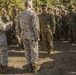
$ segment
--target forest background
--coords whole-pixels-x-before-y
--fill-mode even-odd
[[[40,8],[42,4],[47,4],[48,6],[54,8],[52,7],[62,6],[69,7],[70,5],[74,5],[76,8],[76,0],[32,0],[33,2],[33,6],[36,7]],[[24,8],[24,0],[0,0],[0,11],[3,7],[4,8],[9,12],[13,10],[12,9],[18,8],[19,9],[22,11]]]

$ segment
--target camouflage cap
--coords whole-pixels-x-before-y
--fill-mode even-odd
[[[32,4],[32,0],[25,0],[25,2],[23,3],[28,4]]]
[[[48,7],[48,9],[53,9],[50,7]]]
[[[42,8],[47,8],[47,6],[48,5],[44,4],[43,3]]]

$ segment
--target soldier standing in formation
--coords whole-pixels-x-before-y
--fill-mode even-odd
[[[75,43],[76,39],[76,15],[75,11],[74,6],[70,6],[69,9],[68,19],[69,29],[69,33],[70,41],[71,43]]]
[[[39,50],[38,47],[39,33],[39,20],[37,15],[32,9],[32,1],[27,1],[29,0],[25,1],[25,5],[26,9],[20,14],[19,15],[17,20],[17,24],[16,29],[18,33],[18,34],[21,38],[24,45],[25,53],[29,68],[33,71],[31,72],[36,72],[40,69],[40,65],[38,63]]]
[[[7,11],[6,10],[2,10],[2,14],[1,18],[4,23],[10,22],[10,18],[7,14]],[[11,27],[9,30],[5,32],[7,40],[8,45],[12,44],[11,43],[12,38],[10,32],[11,34]],[[9,37],[10,37],[10,38],[9,39]]]
[[[13,27],[12,27],[13,39],[15,39],[17,45],[18,44],[23,50],[23,46],[20,38],[19,35],[17,35],[15,27],[16,29],[16,21],[19,14],[19,8],[18,10],[17,8],[13,10]]]
[[[5,23],[1,20],[1,17],[0,19],[0,73],[3,73],[13,69],[13,67],[9,67],[8,64],[8,51],[7,40],[5,35],[4,32],[9,30],[11,28],[10,23],[11,22],[7,23],[9,22]]]
[[[61,21],[61,15],[59,13],[58,9],[54,9],[54,14],[56,27],[55,32],[55,38],[58,40],[60,40],[60,34],[61,36],[60,32],[61,33],[60,27],[61,29],[61,24],[60,19]]]
[[[64,36],[65,40],[68,40],[68,31],[69,27],[68,29],[67,17],[67,12],[64,10],[62,10],[62,13],[61,18],[62,16],[61,20],[62,28],[64,32]]]
[[[52,13],[48,13],[47,10],[47,5],[42,5],[42,12],[39,16],[40,26],[40,33],[41,31],[43,41],[47,48],[48,48],[47,53],[48,54],[50,54],[52,52],[53,48],[53,35],[55,32],[55,21],[54,17]]]

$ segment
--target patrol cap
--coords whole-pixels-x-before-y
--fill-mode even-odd
[[[47,8],[47,6],[48,5],[44,4],[43,3],[42,8]]]
[[[48,9],[53,9],[50,7],[48,7]]]
[[[31,5],[32,4],[32,0],[25,0],[25,2],[23,3]]]

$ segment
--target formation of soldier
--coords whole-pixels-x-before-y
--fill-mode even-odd
[[[49,9],[51,13],[53,13],[55,20],[55,33],[54,38],[57,40],[61,40],[61,38],[65,38],[63,39],[66,40],[70,41],[70,43],[76,43],[76,13],[75,8],[72,4],[71,6],[68,7],[70,8],[65,9],[67,8],[64,9],[63,7],[62,9],[56,8],[53,10],[51,8],[47,8]]]
[[[25,1],[25,5],[26,9],[20,13],[18,9],[17,8],[13,10],[12,15],[10,16],[7,15],[7,11],[3,9],[2,10],[2,14],[0,18],[0,72],[6,72],[12,69],[13,69],[13,67],[9,67],[8,64],[8,46],[12,44],[12,43],[16,41],[19,46],[25,50],[25,53],[27,61],[29,67],[27,68],[31,68],[29,70],[33,71],[31,72],[36,72],[40,69],[40,65],[38,63],[38,58],[39,54],[38,43],[39,41],[44,43],[45,45],[48,49],[46,52],[48,55],[52,54],[53,48],[53,40],[61,40],[61,38],[64,38],[64,40],[69,40],[71,44],[72,43],[76,43],[76,14],[74,6],[70,6],[69,9],[65,9],[55,8],[53,9],[44,4],[42,6],[40,10],[39,10],[37,6],[35,9],[31,9],[33,8],[32,5],[32,1],[27,1],[29,0]]]

